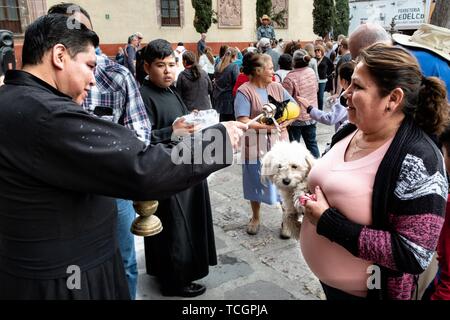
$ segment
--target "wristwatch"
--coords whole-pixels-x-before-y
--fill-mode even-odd
[[[313,106],[311,105],[309,105],[306,110],[309,115],[310,113],[313,108]]]

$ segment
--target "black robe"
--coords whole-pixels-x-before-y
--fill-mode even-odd
[[[22,71],[7,71],[4,85],[0,89],[0,185],[0,299],[125,299],[130,297],[117,240],[116,229],[117,210],[114,198],[149,200],[174,194],[203,181],[211,173],[228,165],[181,164],[176,166],[171,160],[172,149],[163,144],[148,147],[135,136],[134,132],[122,126],[90,115],[68,97],[37,77]],[[76,276],[80,270],[80,290],[71,290],[66,283],[77,286]],[[221,124],[213,128],[220,130],[226,137],[226,130]],[[183,147],[183,142],[172,148]],[[207,146],[199,140],[203,149]]]
[[[145,252],[147,273],[156,276],[163,286],[180,286],[185,285],[192,281],[205,277],[209,271],[209,265],[216,265],[217,263],[211,208],[207,181],[205,180],[200,183],[165,200],[160,200],[156,215],[162,220],[163,230],[159,235],[145,238]],[[176,118],[187,114],[188,110],[173,88],[163,89],[155,86],[150,81],[146,80],[141,88],[142,97],[147,108],[152,126],[152,143],[171,143],[172,124]]]

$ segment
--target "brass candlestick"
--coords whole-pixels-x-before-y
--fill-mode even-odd
[[[131,232],[136,235],[145,237],[149,236],[153,236],[161,232],[163,228],[160,219],[153,214],[157,211],[158,201],[135,201],[133,204],[135,210],[139,216],[134,221],[131,227]]]

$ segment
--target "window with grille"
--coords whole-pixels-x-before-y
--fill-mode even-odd
[[[180,14],[180,1],[178,0],[161,0],[161,25],[164,26],[179,26],[181,25]]]
[[[18,2],[18,0],[0,0],[0,29],[4,29],[9,30],[15,33],[22,33],[20,17]]]

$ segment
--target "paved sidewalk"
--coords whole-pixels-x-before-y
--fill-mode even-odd
[[[215,173],[208,178],[212,203],[218,260],[218,265],[210,268],[210,272],[208,276],[198,281],[207,287],[206,293],[198,297],[187,299],[179,297],[165,297],[160,294],[155,279],[145,273],[145,262],[143,238],[136,237],[139,274],[137,299],[148,300],[316,300],[324,298],[320,285],[316,277],[312,274],[304,261],[297,240],[283,240],[279,238],[281,219],[281,206],[274,206],[262,205],[261,216],[262,221],[260,232],[255,236],[251,236],[246,233],[246,225],[251,215],[251,211],[249,203],[243,199],[241,166],[234,165],[228,168]],[[335,127],[318,124],[318,130],[317,135],[320,151],[323,152],[326,143],[330,141]]]

